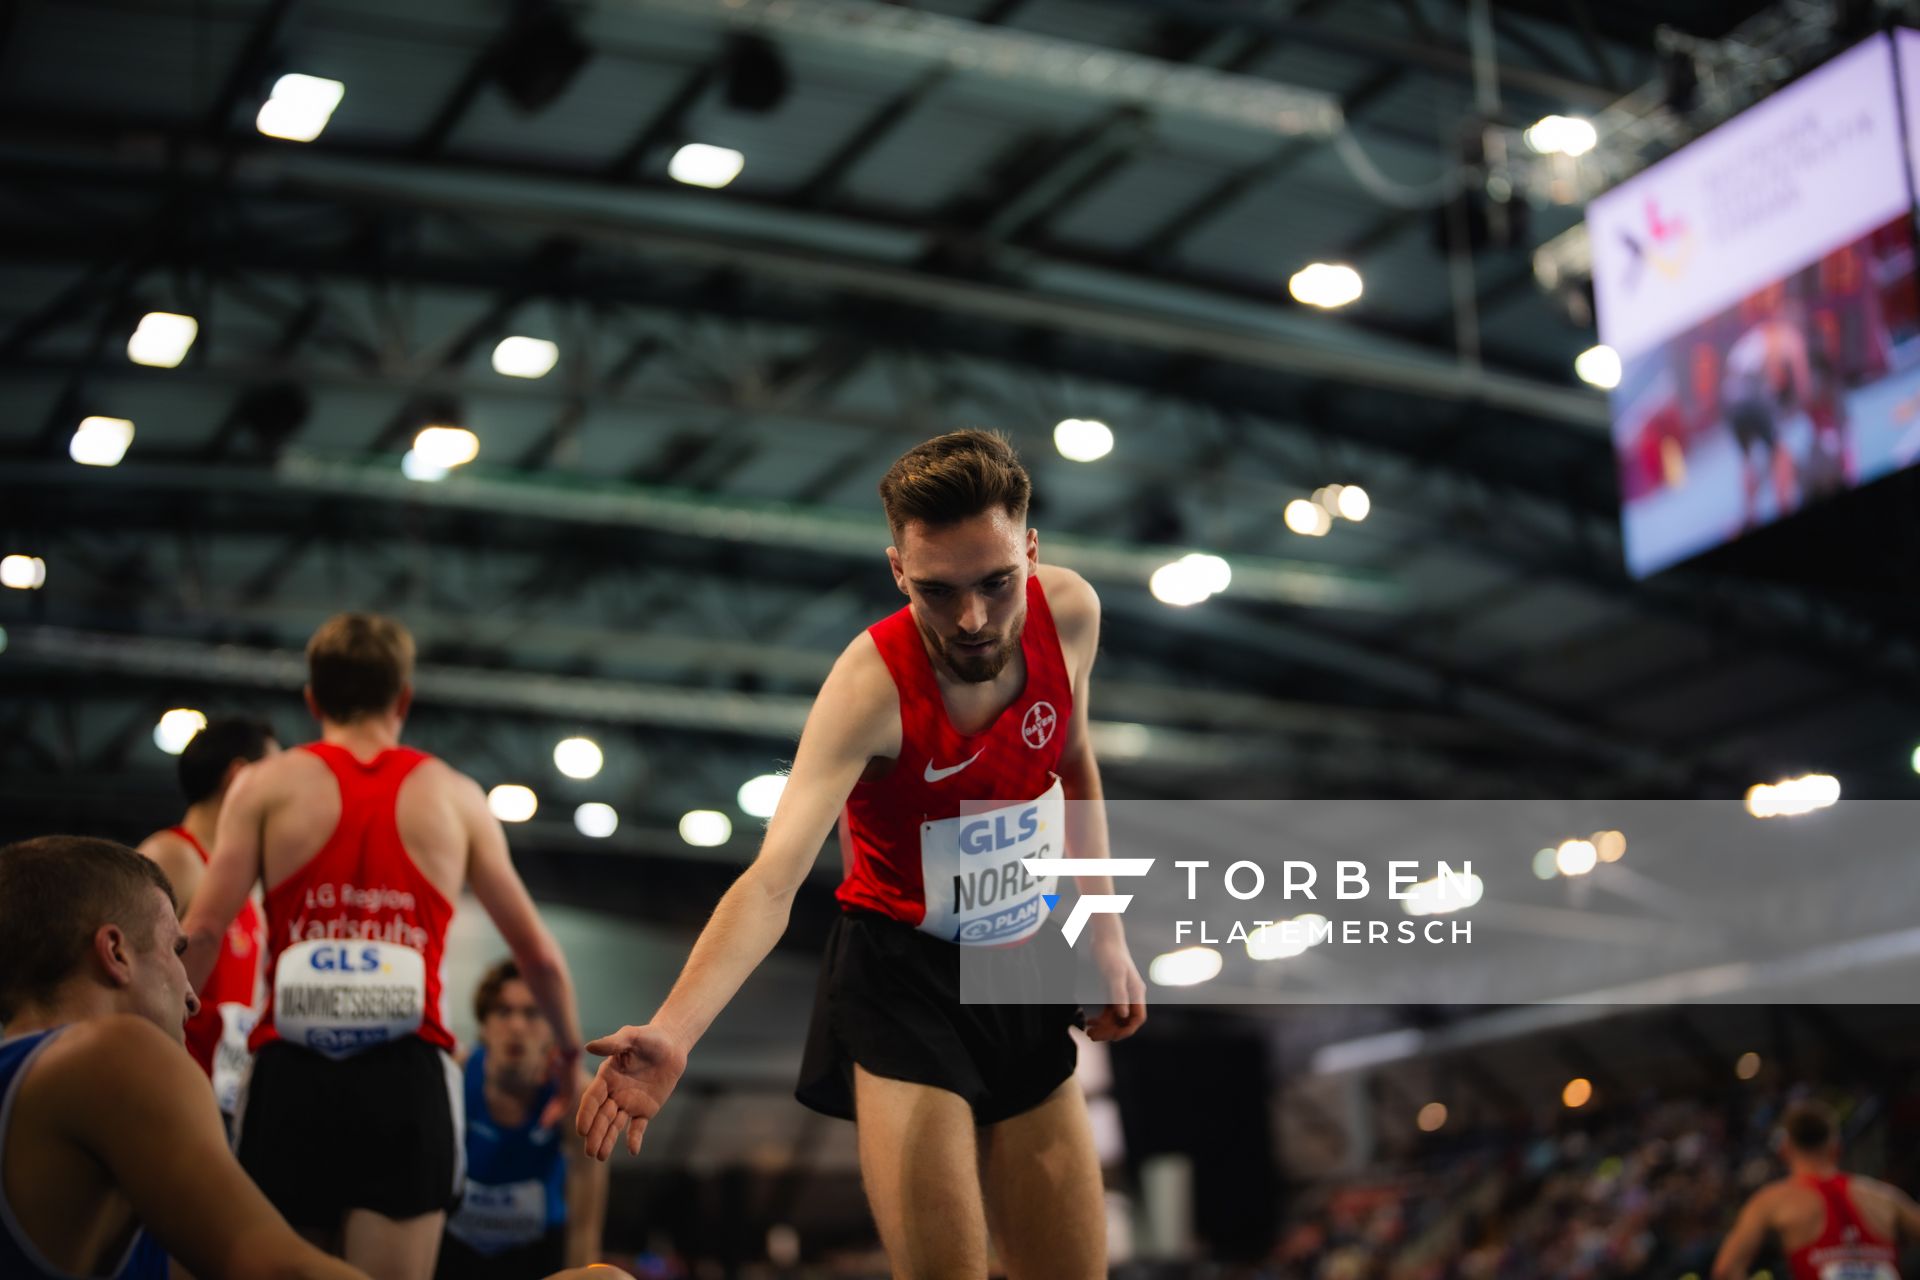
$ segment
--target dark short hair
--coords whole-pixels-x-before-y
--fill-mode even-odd
[[[411,681],[416,647],[406,627],[391,618],[368,613],[342,613],[331,618],[314,633],[307,646],[308,684],[321,715],[334,723],[349,723],[363,716],[387,711]]]
[[[1803,1154],[1816,1155],[1825,1151],[1838,1136],[1839,1128],[1837,1117],[1831,1107],[1817,1099],[1806,1099],[1791,1104],[1782,1115],[1781,1128],[1789,1145]]]
[[[53,834],[0,847],[0,1022],[10,1021],[24,1004],[47,1002],[74,973],[93,944],[94,933],[102,924],[115,923],[134,935],[147,932],[151,907],[146,891],[157,886],[174,902],[172,887],[158,864],[121,844],[97,838]]]
[[[181,788],[188,804],[196,804],[217,794],[224,783],[228,769],[234,761],[254,762],[266,755],[268,743],[277,740],[272,727],[260,718],[241,715],[213,717],[189,742],[178,758],[178,775]]]
[[[483,1024],[499,1002],[501,994],[507,982],[523,978],[516,962],[510,958],[499,961],[486,971],[475,991],[473,1006],[476,1022]]]
[[[1031,481],[1011,444],[1002,434],[981,430],[962,430],[939,436],[912,449],[895,461],[878,486],[888,522],[896,540],[909,522],[918,521],[933,527],[948,526],[999,507],[1016,521],[1025,519],[1031,496]]]

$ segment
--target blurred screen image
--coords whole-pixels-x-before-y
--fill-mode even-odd
[[[1614,433],[1630,558],[1642,571],[1663,566],[1790,514],[1806,504],[1885,475],[1920,458],[1920,293],[1916,293],[1914,243],[1903,215],[1624,363],[1615,403]]]
[[[1623,538],[1628,571],[1640,578],[1913,462],[1920,452],[1920,304],[1916,300],[1913,206],[1892,39],[1880,34],[1847,51],[1591,202],[1587,217],[1600,336],[1619,359],[1620,377],[1612,392],[1613,437],[1621,485]]]

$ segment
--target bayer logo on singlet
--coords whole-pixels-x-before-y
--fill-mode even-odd
[[[1022,738],[1030,748],[1038,749],[1046,745],[1053,735],[1057,721],[1057,713],[1051,703],[1046,701],[1037,701],[1028,708],[1022,723]]]

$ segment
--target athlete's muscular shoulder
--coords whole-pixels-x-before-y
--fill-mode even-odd
[[[166,875],[173,886],[177,905],[183,914],[204,870],[200,854],[184,837],[169,829],[155,832],[137,845],[137,851],[157,864]]]
[[[1076,571],[1056,565],[1041,564],[1036,569],[1071,669],[1081,672],[1090,666],[1097,644],[1101,609],[1099,597],[1089,582]]]
[[[249,803],[265,809],[280,801],[310,794],[315,784],[331,776],[326,764],[312,752],[293,748],[245,765],[236,776],[228,799],[243,798]]]
[[[899,696],[893,678],[871,635],[863,630],[843,651],[823,683],[808,719],[808,732],[817,732],[835,753],[865,759],[898,755],[901,738]]]

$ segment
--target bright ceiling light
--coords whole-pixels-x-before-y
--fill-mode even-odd
[[[1442,1102],[1434,1101],[1423,1106],[1418,1113],[1416,1121],[1418,1128],[1423,1132],[1429,1133],[1436,1132],[1445,1126],[1448,1116],[1448,1110]]]
[[[1757,784],[1748,791],[1745,802],[1747,810],[1755,818],[1797,817],[1831,806],[1840,798],[1841,788],[1839,781],[1831,775],[1811,774],[1773,784]]]
[[[1371,509],[1370,497],[1362,487],[1355,485],[1341,486],[1334,505],[1334,512],[1349,521],[1358,522],[1366,519]]]
[[[117,465],[124,457],[130,445],[135,429],[131,420],[90,415],[81,421],[70,441],[69,452],[72,460],[83,465],[109,467]]]
[[[1283,520],[1291,531],[1302,536],[1317,537],[1325,535],[1331,527],[1331,517],[1324,507],[1315,502],[1305,499],[1295,499],[1288,503],[1283,512]]]
[[[467,464],[476,458],[479,451],[479,442],[472,431],[457,426],[431,425],[421,430],[415,438],[412,452],[417,456],[420,463],[430,467],[449,469]]]
[[[1582,118],[1548,115],[1524,131],[1523,138],[1531,149],[1542,154],[1562,154],[1576,157],[1590,152],[1598,143],[1597,131],[1591,122]]]
[[[577,806],[574,816],[575,828],[581,835],[596,839],[608,838],[614,834],[618,826],[618,814],[612,806],[604,803],[591,802]]]
[[[311,142],[321,134],[344,96],[344,86],[340,81],[298,74],[287,74],[277,80],[268,101],[262,105],[256,118],[256,128],[265,136],[296,142]]]
[[[1910,765],[1913,772],[1920,775],[1920,746],[1916,746],[1913,750],[1910,759]]]
[[[1223,968],[1224,960],[1222,953],[1212,948],[1201,946],[1193,946],[1158,955],[1150,962],[1149,975],[1151,982],[1161,986],[1191,986],[1203,983],[1217,976]]]
[[[1563,1104],[1570,1109],[1578,1109],[1591,1100],[1594,1090],[1591,1082],[1585,1078],[1576,1078],[1569,1081],[1563,1089],[1562,1098]]]
[[[1177,607],[1191,606],[1227,589],[1231,582],[1231,567],[1223,557],[1195,552],[1162,566],[1152,574],[1149,583],[1151,593],[1161,602]]]
[[[1609,346],[1602,344],[1583,351],[1575,360],[1575,373],[1582,381],[1601,389],[1610,390],[1618,386],[1622,375],[1622,364],[1618,353]]]
[[[1060,421],[1055,427],[1053,439],[1059,453],[1070,461],[1091,462],[1107,456],[1112,450],[1114,443],[1113,433],[1106,424],[1097,420],[1071,418]]]
[[[1401,905],[1408,915],[1419,916],[1447,914],[1468,908],[1478,903],[1484,894],[1484,882],[1476,873],[1464,872],[1419,882],[1409,887]]]
[[[1606,830],[1594,833],[1592,840],[1600,861],[1610,863],[1619,861],[1623,857],[1627,847],[1626,837],[1619,830]]]
[[[152,735],[155,745],[164,752],[171,755],[180,755],[198,732],[206,727],[206,717],[200,711],[187,708],[170,709],[162,715],[156,725]]]
[[[1762,1060],[1759,1054],[1751,1050],[1742,1054],[1736,1063],[1735,1072],[1737,1078],[1744,1081],[1753,1079],[1758,1075],[1762,1065]]]
[[[1337,308],[1354,302],[1362,295],[1363,285],[1359,273],[1350,266],[1315,262],[1289,277],[1289,292],[1300,303],[1328,309]]]
[[[698,143],[688,143],[679,148],[669,162],[668,171],[671,178],[685,184],[714,189],[723,188],[735,179],[744,168],[744,156],[738,150]]]
[[[567,777],[582,780],[590,779],[598,775],[603,768],[604,758],[601,749],[593,740],[583,737],[571,737],[558,742],[554,748],[553,757],[556,768]]]
[[[14,554],[0,559],[0,586],[21,590],[36,590],[44,586],[46,578],[46,567],[43,558]]]
[[[1204,600],[1207,595],[1188,570],[1176,562],[1164,565],[1154,571],[1149,580],[1149,589],[1154,598],[1162,603],[1175,607],[1188,607]]]
[[[434,465],[423,460],[417,451],[411,449],[401,458],[401,471],[407,479],[419,482],[435,482],[445,479],[449,473],[446,467]]]
[[[1220,556],[1204,553],[1189,553],[1179,563],[1186,565],[1197,583],[1210,595],[1223,593],[1231,584],[1231,568],[1228,562]]]
[[[759,819],[770,819],[774,814],[787,782],[787,775],[763,774],[750,779],[739,788],[736,798],[740,809],[749,816]]]
[[[520,336],[510,336],[500,341],[493,352],[492,363],[494,370],[502,375],[530,379],[536,379],[544,376],[554,368],[560,355],[557,344],[549,340]]]
[[[731,820],[722,812],[711,810],[692,810],[682,815],[678,825],[679,835],[685,843],[695,847],[716,847],[724,844],[730,839],[732,832]]]
[[[145,366],[170,369],[178,366],[184,359],[197,335],[197,320],[189,315],[151,311],[142,317],[127,345],[127,354],[134,363]]]
[[[530,820],[537,813],[538,803],[536,794],[527,786],[516,784],[498,784],[490,790],[487,798],[490,811],[501,822],[518,823]]]
[[[1598,853],[1593,843],[1585,840],[1566,840],[1556,850],[1556,867],[1561,874],[1571,877],[1586,875],[1593,870],[1598,860]]]

